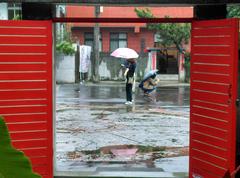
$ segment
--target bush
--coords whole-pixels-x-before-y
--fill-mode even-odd
[[[75,54],[75,50],[71,42],[65,41],[61,41],[63,42],[57,43],[56,48],[57,51],[66,55],[71,55]]]

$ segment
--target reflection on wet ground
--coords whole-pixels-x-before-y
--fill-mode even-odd
[[[62,85],[58,87],[60,88],[57,93],[57,102],[64,102],[62,101],[77,103],[89,102],[98,103],[106,102],[109,103],[121,103],[125,101],[125,87],[120,85],[115,85],[117,86],[112,85],[106,86],[107,85],[101,86],[97,86],[67,85]],[[168,103],[174,106],[184,106],[189,105],[189,87],[187,86],[183,87],[185,86],[180,87],[174,86],[176,87],[158,87],[156,91],[156,98],[157,104],[168,104]],[[140,104],[144,102],[143,96],[140,90],[136,89],[135,95],[136,103]]]
[[[189,87],[159,87],[151,100],[144,98],[141,92],[137,88],[134,98],[134,105],[130,106],[124,105],[125,99],[125,90],[124,86],[118,85],[74,85],[70,84],[57,86],[57,103],[56,108],[57,112],[56,129],[56,157],[57,163],[55,168],[59,171],[76,171],[92,173],[97,171],[108,173],[113,176],[120,171],[119,175],[129,171],[135,172],[135,176],[140,172],[179,172],[183,172],[185,176],[188,171],[188,167],[189,121]],[[179,161],[181,166],[176,166]]]

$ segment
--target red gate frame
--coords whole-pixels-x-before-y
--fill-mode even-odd
[[[0,115],[3,116],[8,126],[13,146],[22,151],[30,158],[34,171],[40,174],[45,178],[53,177],[53,123],[52,82],[52,21],[12,21],[4,20],[0,22],[0,66]]]
[[[190,119],[190,164],[189,177],[211,178],[229,176],[233,173],[236,168],[236,105],[238,82],[238,43],[239,23],[239,19],[224,19],[218,20],[196,21],[192,23],[192,33],[191,62]]]

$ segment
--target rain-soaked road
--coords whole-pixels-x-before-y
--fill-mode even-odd
[[[188,171],[189,118],[189,86],[177,86],[159,87],[156,92],[154,101],[144,98],[140,90],[136,89],[134,101],[135,104],[131,106],[124,105],[125,99],[125,91],[124,84],[114,83],[102,83],[98,84],[75,85],[71,84],[57,85],[56,114],[56,171],[65,171],[65,174],[88,175],[99,176],[103,175],[116,176],[132,176],[139,177],[143,176],[154,177],[160,177],[159,172],[166,177],[177,177],[186,176]]]

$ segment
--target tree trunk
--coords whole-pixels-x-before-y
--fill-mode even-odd
[[[80,60],[79,62],[80,56],[79,44],[78,46],[77,44],[77,50],[75,54],[75,83],[79,83],[80,81],[80,77],[79,66]]]
[[[99,39],[100,35],[100,30],[99,25],[100,24],[96,23],[94,29],[94,38],[93,53],[92,70],[92,81],[95,82],[99,82],[100,79],[99,74],[99,49],[100,37]],[[97,5],[95,7],[95,17],[99,17],[100,11],[100,7],[101,6]]]

